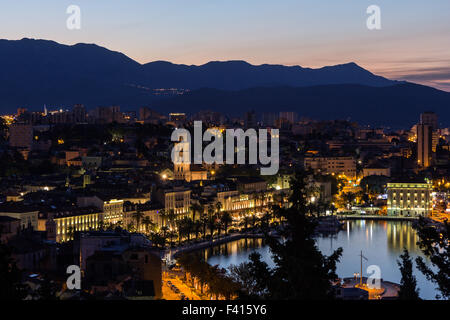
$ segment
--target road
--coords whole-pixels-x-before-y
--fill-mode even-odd
[[[168,271],[163,272],[163,285],[162,289],[163,295],[163,299],[170,300],[182,300],[182,295],[184,295],[187,299],[192,300],[205,300],[205,298],[202,299],[199,292],[192,288],[182,280],[181,273],[168,270]],[[174,290],[179,289],[179,294]],[[171,283],[174,287],[170,286]]]

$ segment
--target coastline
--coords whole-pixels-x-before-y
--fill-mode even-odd
[[[170,261],[172,259],[176,259],[180,254],[192,252],[205,249],[213,247],[230,242],[246,238],[264,238],[264,234],[260,233],[234,233],[225,236],[219,239],[209,240],[187,245],[173,248],[168,248],[163,251],[163,256],[168,257]]]

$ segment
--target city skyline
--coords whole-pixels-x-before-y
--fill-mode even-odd
[[[65,44],[94,43],[125,54],[140,63],[162,60],[178,64],[199,65],[212,61],[244,60],[254,65],[267,64],[299,65],[312,68],[354,62],[376,74],[398,80],[403,80],[428,85],[446,91],[450,91],[450,78],[448,53],[450,53],[449,24],[445,13],[450,10],[450,4],[439,1],[427,4],[416,1],[376,2],[381,10],[381,30],[368,30],[366,26],[367,15],[366,8],[374,3],[363,1],[351,5],[326,1],[314,5],[303,1],[285,1],[281,4],[261,0],[257,7],[248,3],[235,2],[206,4],[202,1],[192,1],[186,4],[181,1],[137,3],[133,5],[99,1],[95,3],[62,1],[56,5],[49,0],[36,3],[25,1],[27,11],[22,10],[22,6],[12,3],[0,6],[0,23],[3,27],[2,38],[10,39],[33,38],[53,40]],[[81,30],[66,29],[67,7],[74,4],[81,8]]]
[[[305,300],[316,314],[329,302],[333,318],[343,301],[377,301],[377,311],[382,303],[427,300],[450,301],[450,19],[450,1],[396,0],[321,1],[155,0],[140,1],[96,0],[24,0],[0,4],[0,259],[0,301],[87,301],[112,301],[125,311],[122,304],[144,301],[145,314],[163,314],[165,318],[279,317],[282,312],[308,313],[299,303]],[[64,315],[51,308],[41,314]]]

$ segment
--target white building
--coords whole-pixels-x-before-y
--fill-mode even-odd
[[[388,215],[401,216],[409,216],[413,217],[424,216],[424,217],[429,216],[432,212],[432,197],[431,199],[432,186],[430,182],[425,183],[409,182],[400,182],[398,183],[388,183],[387,188],[388,195],[387,208]]]

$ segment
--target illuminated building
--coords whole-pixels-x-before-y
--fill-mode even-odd
[[[109,197],[99,196],[93,195],[95,196],[85,196],[77,198],[77,205],[80,207],[88,207],[92,206],[97,208],[101,210],[103,214],[103,222],[106,224],[115,224],[123,220],[123,210],[124,200],[112,199]]]
[[[391,173],[391,171],[389,167],[385,168],[379,167],[368,167],[363,169],[363,177],[372,176],[374,175],[379,176],[385,176],[390,177]]]
[[[167,214],[171,210],[173,210],[175,214],[179,215],[182,214],[187,214],[189,213],[191,194],[191,190],[187,189],[183,187],[175,187],[171,188],[164,188],[160,189],[156,192],[156,196],[159,202],[163,205]]]
[[[201,165],[192,164],[186,163],[174,163],[174,179],[177,180],[184,180],[188,182],[192,181],[207,180],[208,178],[208,171],[202,168]]]
[[[417,158],[418,166],[423,168],[427,168],[431,165],[432,157],[432,127],[428,125],[423,124],[419,124],[417,127]]]
[[[53,228],[49,228],[50,224],[48,222],[46,226],[49,230],[53,229],[56,233],[54,238],[56,242],[63,242],[67,241],[72,240],[74,232],[94,230],[97,230],[99,226],[99,222],[101,221],[101,213],[97,211],[93,210],[84,210],[84,212],[76,213],[78,212],[70,213],[67,215],[62,214],[56,215],[53,218],[54,223]]]
[[[317,157],[314,156],[310,157],[304,157],[304,167],[307,169],[311,169],[315,171],[327,174],[335,174],[340,175],[342,174],[351,179],[356,178],[356,160],[352,157]]]
[[[432,201],[431,197],[432,185],[428,182],[400,182],[396,183],[388,183],[387,188],[388,197],[387,208],[388,215],[417,217],[420,216],[429,216],[432,211]]]
[[[417,126],[417,156],[418,166],[424,168],[429,167],[432,163],[433,157],[433,153],[435,153],[439,141],[438,126],[438,120],[437,115],[433,112],[425,112],[420,115],[420,122]]]

